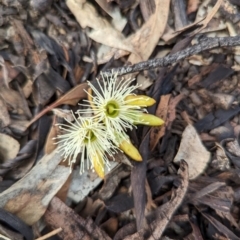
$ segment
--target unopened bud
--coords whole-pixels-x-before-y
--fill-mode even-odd
[[[127,105],[131,105],[135,106],[144,107],[152,106],[156,101],[154,99],[144,95],[129,95],[124,99]]]
[[[131,158],[136,161],[142,161],[142,158],[139,152],[135,146],[133,145],[129,139],[126,139],[124,140],[119,144],[119,148],[127,155]]]
[[[160,118],[154,115],[145,113],[139,113],[136,119],[136,124],[141,124],[151,126],[160,126],[164,124],[164,121]]]

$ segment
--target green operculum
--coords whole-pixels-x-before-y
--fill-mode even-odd
[[[114,118],[118,116],[119,114],[119,105],[116,101],[112,100],[108,102],[105,107],[106,111],[106,115],[112,118]]]
[[[127,96],[126,95],[125,100],[124,98],[126,104],[129,105],[135,106],[144,107],[152,106],[156,101],[154,99],[144,95],[135,95],[131,94]]]
[[[154,115],[145,113],[138,113],[138,115],[136,115],[135,122],[135,124],[141,124],[151,126],[160,126],[164,124],[164,121],[160,118]]]
[[[92,142],[96,140],[96,137],[94,133],[92,132],[94,131],[88,130],[88,133],[87,131],[86,135],[84,139],[84,143],[88,143],[89,141]]]

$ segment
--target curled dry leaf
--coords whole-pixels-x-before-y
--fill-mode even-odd
[[[173,121],[175,120],[176,116],[176,107],[181,100],[183,99],[184,95],[182,94],[180,94],[173,98],[169,98],[172,96],[169,94],[167,95],[165,95],[161,96],[160,102],[157,109],[156,114],[159,117],[165,121],[165,123],[163,126],[157,127],[152,128],[150,138],[150,145],[151,149],[154,149],[159,141],[163,136],[165,133],[166,128],[170,129]]]
[[[171,94],[169,94],[161,96],[159,104],[156,111],[156,116],[160,117],[162,119],[166,122],[167,118],[169,102],[171,97]],[[160,126],[162,127],[154,127],[151,129],[150,138],[150,147],[152,151],[156,146],[159,141],[164,134],[165,132],[165,126]]]
[[[134,34],[128,37],[128,42],[132,44],[137,51],[137,54],[134,52],[130,55],[128,61],[132,63],[132,64],[137,63],[144,60],[147,60],[156,46],[160,38],[164,32],[168,18],[169,8],[170,4],[170,0],[163,0],[161,1],[155,1],[156,7],[154,14],[152,14],[143,26]],[[110,60],[114,56],[115,59],[117,59],[128,54],[124,49],[118,49],[120,50],[113,49],[100,57],[102,58],[98,60],[98,63],[104,63]]]
[[[84,0],[67,0],[66,3],[70,10],[76,18],[82,28],[90,27],[92,30],[88,32],[88,36],[95,41],[114,48],[125,50],[130,52],[134,52],[134,49],[131,44],[124,36],[121,32],[117,30],[106,20],[99,15],[93,5],[88,2]]]
[[[188,163],[189,169],[189,179],[193,179],[199,176],[205,169],[210,159],[210,154],[203,145],[199,136],[196,130],[192,125],[188,125],[185,129],[182,135],[182,138],[179,149],[176,156],[175,155],[174,161],[175,163],[179,162],[183,159]]]
[[[138,55],[132,53],[127,60],[133,64],[148,59],[152,53],[164,31],[167,23],[169,10],[170,6],[170,0],[157,0],[159,1],[155,1],[156,7],[154,14],[150,16],[150,17],[146,23],[132,36],[131,41],[132,43],[138,51]]]
[[[57,166],[62,160],[61,155],[54,150],[51,154],[45,156],[34,166],[30,172],[26,174],[23,178],[14,184],[6,190],[0,194],[0,207],[11,213],[15,214],[27,224],[32,225],[38,221],[42,216],[46,210],[48,205],[51,200],[66,181],[70,173],[69,168],[62,166]]]
[[[0,133],[0,156],[3,161],[8,161],[6,160],[12,159],[16,157],[18,153],[20,148],[20,144],[15,139],[8,135]]]

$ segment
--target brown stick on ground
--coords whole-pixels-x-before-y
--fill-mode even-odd
[[[123,75],[135,72],[151,69],[159,67],[164,67],[177,62],[190,56],[197,54],[206,50],[208,50],[219,47],[230,47],[239,46],[240,44],[240,36],[236,36],[234,37],[222,37],[216,38],[218,37],[210,38],[205,38],[198,43],[200,44],[196,44],[183,50],[167,56],[162,58],[153,59],[135,64],[127,66],[120,67],[118,68],[114,68],[104,71],[103,73],[107,75],[112,75],[115,71],[115,73],[118,72],[118,75]]]

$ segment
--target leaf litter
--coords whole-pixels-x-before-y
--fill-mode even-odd
[[[6,239],[45,239],[55,235],[56,239],[234,239],[240,238],[239,215],[239,146],[239,85],[239,5],[237,1],[190,0],[186,1],[153,0],[149,1],[109,1],[99,0],[94,2],[85,0],[51,1],[3,1],[0,5],[0,159],[1,190],[0,233]],[[95,78],[102,80],[100,72],[109,72],[122,66],[120,74],[129,72],[123,79],[134,78],[140,86],[135,93],[155,98],[156,104],[147,108],[148,112],[164,119],[165,125],[156,127],[139,126],[127,132],[134,146],[141,154],[143,161],[136,162],[122,152],[109,157],[111,165],[103,180],[90,170],[79,175],[79,155],[71,172],[67,163],[58,152],[54,138],[60,133],[57,124],[64,124],[64,118],[72,122],[71,113],[81,109],[88,96],[88,80],[95,86]],[[163,64],[157,65],[154,61],[160,58]],[[136,64],[134,69],[130,64]]]

